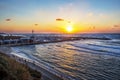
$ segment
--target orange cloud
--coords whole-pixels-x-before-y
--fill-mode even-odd
[[[6,19],[6,21],[11,21],[11,19]]]
[[[64,21],[64,19],[58,18],[57,17],[56,21]]]
[[[115,25],[112,27],[120,27],[120,25]]]

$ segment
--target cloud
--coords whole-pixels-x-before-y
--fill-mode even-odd
[[[64,21],[64,19],[58,18],[57,17],[56,21]]]
[[[11,19],[4,19],[7,21],[11,21]]]
[[[34,24],[36,26],[39,24]]]
[[[120,27],[120,25],[113,25],[113,27]]]

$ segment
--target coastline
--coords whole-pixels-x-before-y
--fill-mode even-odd
[[[91,66],[92,70],[88,68],[87,70],[90,70],[90,74],[92,73],[94,79],[97,79],[96,77],[94,78],[94,74],[95,76],[97,75],[91,72],[94,71],[94,70],[102,75],[97,74],[98,78],[103,79],[109,79],[118,78],[119,75],[117,75],[111,74],[114,76],[110,76],[112,75],[108,73],[108,68],[115,69],[115,70],[110,70],[112,71],[111,72],[119,74],[119,70],[118,72],[114,71],[116,70],[120,68],[114,65],[118,65],[119,66],[119,62],[114,63],[114,61],[120,61],[116,59],[116,55],[117,57],[119,53],[119,47],[117,43],[119,43],[119,41],[109,40],[99,41],[94,41],[94,39],[88,39],[93,41],[90,41],[84,42],[85,39],[83,39],[79,42],[75,42],[70,44],[65,44],[68,45],[73,46],[73,48],[65,47],[59,45],[65,45],[61,43],[63,42],[56,42],[57,44],[55,46],[51,45],[52,44],[48,45],[44,45],[45,49],[45,51],[44,53],[44,49],[40,46],[38,45],[36,46],[40,48],[40,50],[38,49],[40,52],[40,54],[46,53],[49,52],[51,53],[56,57],[54,54],[54,47],[56,50],[56,48],[64,51],[64,48],[67,49],[68,53],[69,54],[71,55],[72,54],[68,52],[70,51],[68,50],[80,52],[81,56],[80,54],[81,57],[78,57],[78,60],[82,61],[82,58],[83,58],[88,61],[84,61],[83,59],[83,66],[84,66],[85,68],[84,63],[87,64],[86,62],[91,62]],[[34,51],[33,45],[37,45],[35,44],[31,45],[33,47],[27,47],[30,46],[30,45],[22,44],[24,45],[19,46],[19,44],[17,49],[17,45],[12,46],[10,45],[0,45],[1,48],[0,49],[6,54],[10,56],[19,62],[29,66],[29,67],[38,71],[38,69],[40,73],[42,69],[42,80],[56,80],[53,77],[54,76],[58,75],[57,74],[55,75],[56,71],[59,74],[60,71],[60,75],[56,76],[60,78],[59,80],[73,80],[76,79],[76,75],[75,74],[75,78],[71,76],[70,77],[66,75],[63,74],[61,70],[55,67],[57,66],[53,66],[49,64],[44,64],[44,59],[47,59],[43,57],[43,59],[35,56],[31,54],[35,52]],[[92,78],[88,76],[86,72],[79,70],[80,72],[80,74],[85,75],[83,76],[78,77],[77,76],[78,80],[81,78],[85,79],[84,77],[89,77],[87,78],[86,79],[90,79]],[[89,55],[87,56],[89,57],[82,56],[82,52]],[[43,44],[50,43],[50,42],[44,42],[40,44],[42,45]],[[25,51],[25,52],[23,51],[28,49],[30,49],[30,53],[29,51]],[[90,55],[94,55],[95,53],[95,56],[91,57],[88,56]],[[95,66],[99,66],[98,69],[97,71]],[[64,68],[71,71],[71,68]],[[94,66],[94,63],[96,63],[98,62],[101,64],[95,64]],[[99,69],[103,69],[104,72],[102,72]],[[51,73],[53,75],[52,78],[50,78],[51,76],[50,77]],[[51,52],[51,46],[52,46],[53,50]],[[69,78],[64,78],[64,76],[67,76]],[[73,56],[76,57],[77,57],[78,54],[76,52],[77,55]],[[113,67],[112,68],[111,64],[114,64]],[[110,56],[113,54],[115,54],[114,56]],[[107,74],[109,76],[103,76]],[[104,65],[108,65],[111,67],[106,66]],[[21,48],[19,50],[19,47],[23,47]],[[97,58],[98,60],[97,62],[96,60]],[[62,74],[63,76],[59,76]],[[51,61],[53,60],[48,59]],[[77,64],[80,65],[82,66],[81,64]],[[41,62],[42,60],[43,62],[43,63]],[[76,41],[75,39],[74,41]],[[65,42],[67,42],[66,40]],[[97,54],[98,52],[98,56]],[[112,61],[111,59],[112,57]],[[39,60],[40,58],[40,62]],[[90,60],[88,60],[89,58]],[[90,59],[94,59],[92,60]],[[77,68],[79,69],[79,67]],[[74,73],[76,73],[75,71]],[[63,79],[61,78],[63,77]],[[36,51],[36,48],[35,49]],[[32,51],[33,49],[33,52]],[[43,53],[42,52],[43,50]],[[89,53],[91,54],[88,54]],[[104,54],[101,54],[102,53]],[[95,62],[94,60],[95,59]],[[89,63],[88,64],[89,66]]]
[[[19,57],[12,54],[10,54],[11,50],[10,47],[0,47],[0,52],[1,52],[13,59],[20,63],[27,65],[28,67],[41,73],[42,75],[41,80],[65,80],[61,78],[63,77],[62,76],[58,76],[45,69],[43,65],[43,67],[41,67],[40,63],[34,62],[36,61],[28,60],[24,58]]]

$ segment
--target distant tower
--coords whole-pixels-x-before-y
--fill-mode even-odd
[[[32,37],[34,37],[34,30],[32,30]]]
[[[35,39],[34,34],[34,30],[32,30],[32,33],[31,38],[33,41],[34,43]]]

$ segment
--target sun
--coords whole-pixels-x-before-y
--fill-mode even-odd
[[[68,32],[72,32],[73,30],[73,26],[72,25],[68,25],[66,28],[67,33]]]

